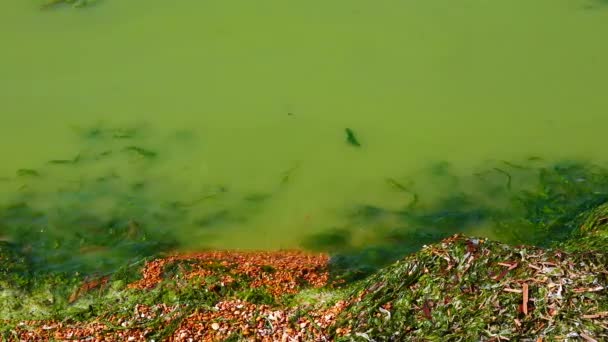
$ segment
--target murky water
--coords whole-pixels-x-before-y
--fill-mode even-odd
[[[448,161],[463,175],[484,160],[523,158],[533,155],[549,158],[574,157],[605,161],[604,137],[608,121],[608,98],[604,87],[608,76],[608,6],[596,0],[485,1],[473,0],[383,1],[216,1],[104,0],[87,9],[61,7],[41,12],[36,1],[0,1],[0,177],[5,202],[24,195],[37,208],[78,205],[103,215],[145,197],[148,208],[188,208],[163,217],[169,222],[173,216],[172,234],[182,248],[288,248],[297,246],[304,235],[342,224],[339,212],[362,201],[391,207],[399,197],[384,180],[408,176],[435,162]],[[48,160],[73,158],[80,154],[88,164],[50,165]],[[348,145],[345,128],[353,129],[361,147]],[[88,202],[77,196],[70,199],[56,195],[60,192],[100,197]],[[114,137],[115,129],[134,129],[134,137]],[[95,180],[112,176],[121,181],[99,187]],[[158,154],[150,159],[130,147],[142,148]],[[36,170],[37,175],[15,176],[18,169]],[[85,137],[97,126],[105,136]],[[422,185],[430,193],[434,188],[431,182]],[[112,150],[111,159],[99,157]],[[143,192],[134,192],[139,181]]]

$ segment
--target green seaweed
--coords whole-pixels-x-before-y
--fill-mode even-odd
[[[507,172],[499,168],[495,167],[494,170],[506,176],[507,177],[506,188],[509,190],[511,190],[512,179],[511,175]]]
[[[244,197],[244,200],[249,202],[256,203],[262,203],[268,200],[272,197],[272,195],[267,193],[254,193]]]
[[[39,177],[42,175],[37,170],[31,169],[18,169],[16,172],[17,176],[22,177]]]
[[[392,178],[387,178],[386,182],[391,188],[408,195],[408,202],[404,199],[402,209],[395,210],[370,204],[359,204],[349,211],[345,225],[331,231],[344,236],[332,236],[332,241],[349,240],[351,235],[363,229],[367,232],[365,245],[342,248],[326,248],[335,260],[333,273],[335,277],[355,278],[364,276],[397,259],[400,255],[417,250],[421,246],[456,233],[476,232],[479,226],[504,242],[514,244],[529,244],[546,247],[567,239],[580,223],[579,214],[608,200],[608,170],[589,163],[564,161],[551,163],[539,160],[525,160],[507,164],[503,161],[486,165],[469,176],[455,176],[448,163],[437,163],[428,170],[429,181],[441,190],[440,196],[429,199],[420,196],[413,183],[401,183]],[[311,241],[325,242],[326,237],[322,234],[312,234],[305,239],[307,248],[315,248]],[[503,170],[504,164],[510,168],[509,172]],[[415,196],[413,201],[409,200],[410,196]],[[353,277],[353,269],[357,275]]]
[[[412,198],[410,203],[407,206],[408,209],[411,209],[415,207],[418,203],[420,199],[418,194],[414,191],[411,189],[411,185],[406,186],[392,178],[387,178],[386,181],[388,185],[397,190],[404,193],[411,195]]]
[[[128,146],[123,149],[123,150],[129,152],[133,152],[143,157],[148,158],[153,158],[157,157],[158,153],[153,151],[136,146]]]
[[[334,229],[314,234],[304,240],[301,244],[301,246],[309,250],[318,251],[333,252],[346,249],[350,246],[350,232],[345,229]]]
[[[142,134],[143,128],[140,126],[123,127],[109,126],[101,123],[90,127],[84,127],[73,126],[72,128],[80,137],[86,141],[100,141],[125,140],[139,138]],[[100,0],[51,0],[58,4],[67,3],[75,3],[79,1],[91,5],[99,1]]]
[[[75,8],[81,8],[85,7],[90,6],[96,3],[101,0],[45,0],[45,2],[39,7],[42,9],[48,9],[56,7],[60,5],[70,5]]]
[[[81,155],[79,154],[72,159],[60,159],[50,160],[49,162],[50,164],[61,165],[73,165],[78,163],[81,159]]]
[[[196,220],[195,225],[202,227],[208,227],[215,226],[219,224],[224,223],[233,219],[229,210],[225,209],[224,210],[220,210],[216,212],[211,213],[201,218]]]

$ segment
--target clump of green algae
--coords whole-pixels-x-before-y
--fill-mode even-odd
[[[406,254],[415,252],[425,244],[430,244],[454,234],[479,235],[479,226],[494,239],[512,245],[526,244],[544,247],[549,247],[556,242],[570,239],[573,231],[582,224],[583,213],[608,200],[608,170],[586,162],[576,161],[545,162],[537,158],[529,158],[516,163],[503,161],[491,162],[481,167],[470,176],[459,176],[448,163],[439,163],[430,167],[426,172],[431,182],[439,191],[440,195],[429,199],[425,191],[417,188],[414,180],[389,178],[386,184],[404,197],[390,208],[365,202],[356,206],[348,212],[345,224],[310,236],[302,243],[304,247],[332,253],[334,270],[342,276],[351,279],[360,279]],[[364,245],[357,245],[356,240],[361,231],[365,234]]]

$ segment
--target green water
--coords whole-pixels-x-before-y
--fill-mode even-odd
[[[581,0],[489,1],[470,0],[382,1],[216,1],[104,0],[91,7],[76,9],[66,6],[42,11],[36,1],[0,1],[0,182],[4,202],[24,201],[42,211],[62,204],[62,213],[85,209],[103,216],[134,202],[168,213],[168,203],[186,203],[188,209],[165,215],[177,248],[296,248],[306,235],[344,224],[342,211],[361,202],[391,207],[403,196],[386,185],[386,177],[404,179],[439,161],[451,162],[457,174],[468,174],[484,160],[507,160],[537,156],[545,158],[579,158],[605,162],[604,140],[608,118],[605,82],[608,78],[608,7],[601,1]],[[93,127],[132,128],[138,133],[133,138],[82,138]],[[61,166],[47,164],[48,160],[73,158],[81,153],[89,164]],[[128,145],[145,148],[158,154],[154,159],[124,151]],[[361,147],[348,145],[344,128],[353,129]],[[17,169],[36,169],[40,177],[16,177]],[[120,182],[99,186],[93,180],[116,175]],[[431,180],[417,187],[431,194],[437,189]],[[101,161],[93,158],[110,149],[112,157]],[[146,183],[140,193],[131,189],[139,182]],[[88,195],[86,201],[73,194]]]

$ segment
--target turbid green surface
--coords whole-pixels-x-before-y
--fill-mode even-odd
[[[185,248],[277,248],[298,246],[307,235],[347,225],[342,211],[364,202],[391,208],[403,195],[386,184],[386,178],[399,179],[426,172],[426,166],[439,161],[451,162],[455,175],[469,175],[484,159],[510,160],[539,155],[549,160],[567,158],[605,160],[603,148],[608,104],[604,85],[608,72],[604,56],[608,55],[608,7],[601,1],[564,0],[514,1],[277,1],[216,1],[104,0],[85,8],[62,6],[41,10],[37,1],[0,1],[0,174],[3,202],[28,204],[62,218],[82,207],[110,221],[109,211],[122,210],[121,220],[155,222],[159,210],[164,216],[161,226],[173,221],[170,245]],[[82,134],[96,125],[105,128],[137,128],[137,136],[82,140]],[[88,164],[49,165],[48,160],[71,160],[80,153]],[[438,190],[434,181],[418,182],[419,193],[432,195]],[[92,180],[119,175],[120,182],[98,187]],[[167,211],[165,204],[188,205],[188,215]],[[87,224],[104,228],[95,233],[105,237],[109,222]],[[112,158],[100,162],[94,157],[112,149]],[[134,239],[142,238],[136,228],[122,232]],[[142,195],[131,192],[141,180],[146,186]],[[210,195],[228,193],[218,201],[206,201]],[[67,186],[76,197],[56,194]],[[126,203],[136,202],[141,211],[129,211]],[[482,227],[475,227],[477,235],[493,235]],[[56,223],[50,230],[61,233],[61,225]],[[94,239],[95,234],[84,232],[84,239]],[[347,128],[354,133],[355,142],[345,133]],[[24,182],[34,194],[24,194]]]

